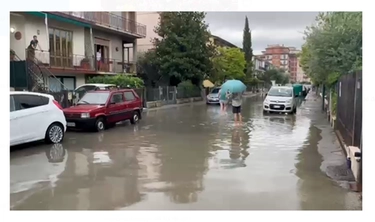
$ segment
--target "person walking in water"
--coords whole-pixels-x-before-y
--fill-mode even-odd
[[[227,98],[227,94],[221,93],[221,88],[218,93],[219,94],[220,110],[223,112],[225,112],[227,107],[228,100]]]
[[[233,93],[232,96],[232,111],[234,115],[234,119],[235,123],[239,123],[242,122],[241,108],[242,104],[242,93]]]

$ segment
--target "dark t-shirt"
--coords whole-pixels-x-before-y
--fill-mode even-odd
[[[28,48],[31,49],[35,49],[37,47],[38,41],[39,40],[34,40],[34,39],[30,41],[30,44]]]

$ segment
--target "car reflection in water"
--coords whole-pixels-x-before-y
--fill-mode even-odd
[[[19,158],[14,158],[10,160],[10,191],[11,205],[11,209],[17,206],[34,194],[42,190],[51,190],[52,194],[60,175],[64,172],[68,157],[67,153],[62,144],[54,144],[43,152],[31,155],[27,157],[27,164],[25,164],[25,157]]]

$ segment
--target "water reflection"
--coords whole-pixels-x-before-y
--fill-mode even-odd
[[[39,190],[43,190],[49,194],[53,194],[59,178],[65,169],[68,156],[66,151],[61,144],[55,144],[48,147],[42,148],[25,158],[22,158],[18,156],[10,160],[10,190],[11,208],[15,208],[19,204],[21,204],[20,208],[22,208],[22,202],[26,199],[33,196]]]

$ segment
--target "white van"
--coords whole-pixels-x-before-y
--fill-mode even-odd
[[[268,113],[272,112],[287,113],[296,113],[297,109],[297,101],[296,96],[295,96],[293,87],[287,86],[273,86],[268,92],[265,99],[263,103],[263,112]]]

